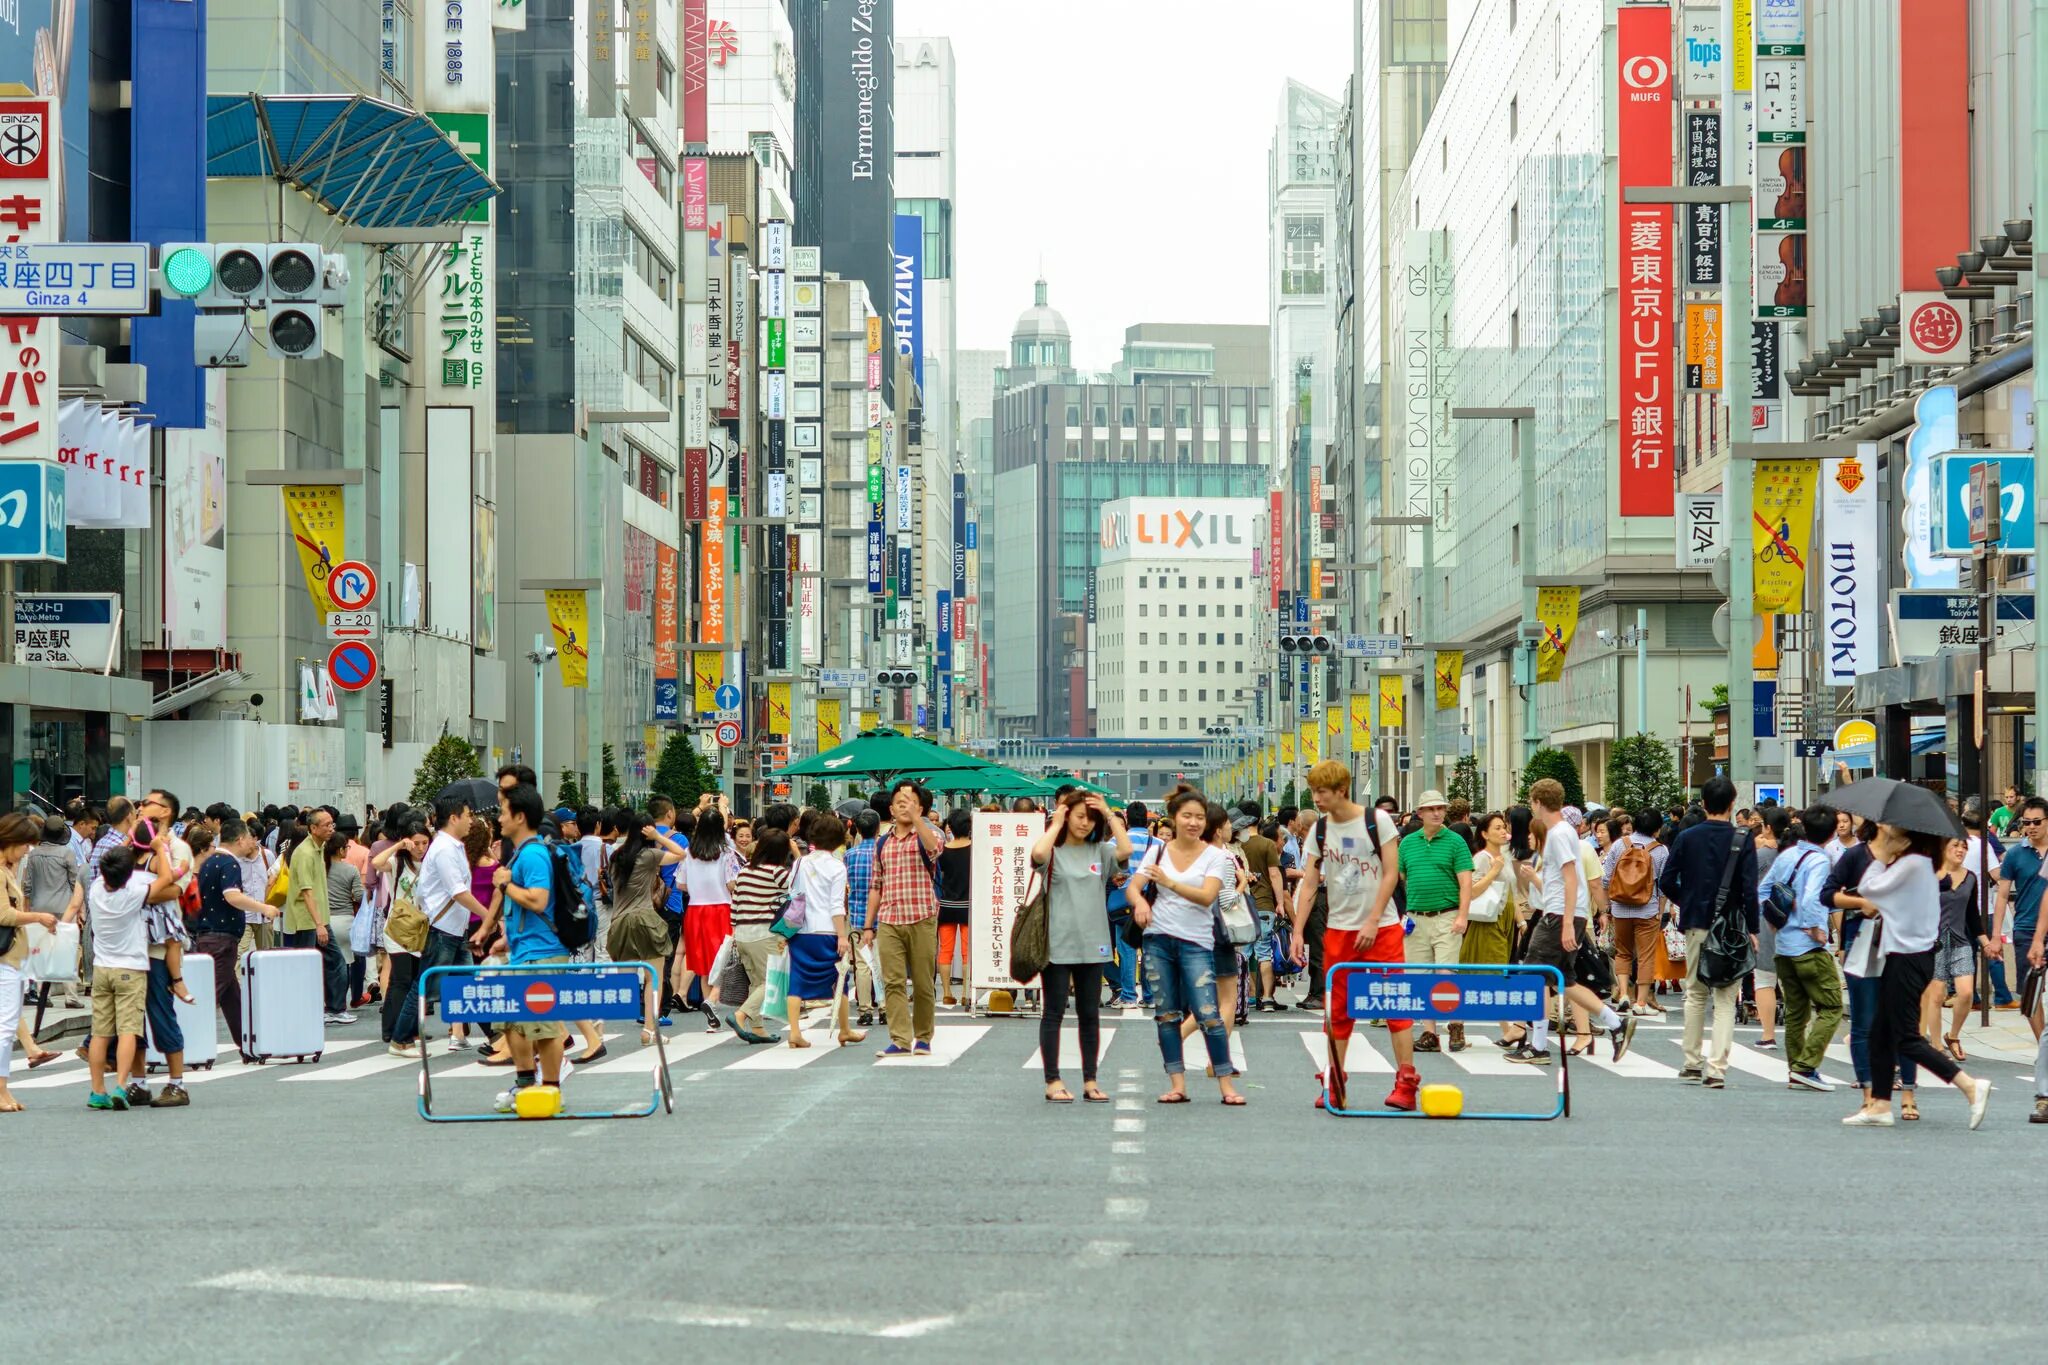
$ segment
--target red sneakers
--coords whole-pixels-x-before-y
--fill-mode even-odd
[[[1417,1108],[1420,1079],[1419,1071],[1410,1065],[1398,1070],[1393,1088],[1384,1101],[1385,1108],[1412,1112]]]

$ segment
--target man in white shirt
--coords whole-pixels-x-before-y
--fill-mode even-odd
[[[1314,765],[1306,778],[1320,816],[1301,841],[1303,875],[1296,888],[1292,912],[1296,959],[1308,966],[1308,922],[1319,887],[1327,892],[1326,926],[1321,939],[1323,972],[1345,963],[1405,963],[1405,943],[1401,917],[1389,911],[1400,874],[1398,828],[1384,811],[1370,810],[1351,799],[1351,770],[1332,759]],[[1315,1101],[1318,1108],[1345,1108],[1345,1063],[1354,1023],[1347,1002],[1354,989],[1347,980],[1335,1008],[1325,1008],[1329,1058],[1323,1078],[1326,1092]],[[1384,1101],[1386,1107],[1411,1111],[1416,1107],[1420,1076],[1413,1064],[1413,1020],[1392,1018],[1386,1023],[1397,1066],[1394,1087]],[[1321,980],[1311,984],[1321,996]]]
[[[429,932],[419,960],[418,977],[423,983],[427,972],[437,966],[462,966],[471,963],[468,942],[470,915],[483,916],[484,908],[472,894],[471,870],[464,843],[474,818],[466,799],[450,795],[436,801],[434,811],[437,831],[422,860],[413,893],[418,907],[429,919]],[[429,1044],[419,1027],[422,994],[431,1003],[438,999],[438,983],[425,983],[406,993],[392,1027],[391,1056],[419,1057]],[[465,1039],[464,1024],[450,1025],[450,1052],[461,1050]]]
[[[1638,1020],[1632,1014],[1625,1019],[1595,992],[1575,980],[1574,959],[1581,940],[1589,931],[1590,897],[1581,866],[1579,840],[1564,816],[1564,790],[1556,779],[1540,779],[1529,788],[1532,830],[1541,840],[1540,916],[1532,932],[1524,960],[1528,965],[1555,967],[1565,981],[1564,1000],[1585,1009],[1610,1037],[1615,1061],[1627,1055]],[[1548,1045],[1548,1012],[1534,1020],[1526,1037],[1506,1055],[1509,1061],[1545,1066],[1552,1060]]]

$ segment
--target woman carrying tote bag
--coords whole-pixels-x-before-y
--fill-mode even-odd
[[[1084,1100],[1105,1104],[1110,1097],[1098,1087],[1099,1018],[1103,973],[1112,956],[1106,899],[1133,847],[1122,818],[1098,795],[1076,790],[1060,798],[1047,828],[1031,849],[1032,862],[1047,879],[1047,960],[1040,978],[1043,1004],[1038,1034],[1047,1102],[1072,1104],[1074,1097],[1060,1078],[1061,1027],[1070,993],[1076,1005]]]

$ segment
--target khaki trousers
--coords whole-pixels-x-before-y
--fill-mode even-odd
[[[936,1003],[937,921],[934,916],[906,924],[881,923],[877,928],[876,946],[884,980],[884,1006],[892,1044],[908,1050],[917,1042],[929,1044],[933,1036]],[[907,1001],[906,990],[913,987],[915,994]]]

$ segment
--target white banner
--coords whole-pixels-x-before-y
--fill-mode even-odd
[[[166,429],[165,438],[164,615],[169,648],[213,648],[226,640],[225,371],[204,370],[206,425],[196,429]]]
[[[1009,973],[1009,944],[1014,918],[1029,893],[1032,870],[1029,854],[1032,845],[1045,830],[1045,814],[1036,812],[1016,813],[976,812],[973,818],[972,881],[969,982],[970,995],[992,988],[1018,988]]]
[[[1877,445],[1862,442],[1857,458],[1824,461],[1821,480],[1823,544],[1820,569],[1824,604],[1822,681],[1829,685],[1852,686],[1858,674],[1878,670],[1882,665],[1880,642],[1882,623],[1878,578],[1880,553],[1876,489]]]
[[[58,462],[66,468],[67,525],[77,528],[108,529],[147,529],[150,524],[150,429],[94,404],[77,399],[64,401],[59,410]]]

